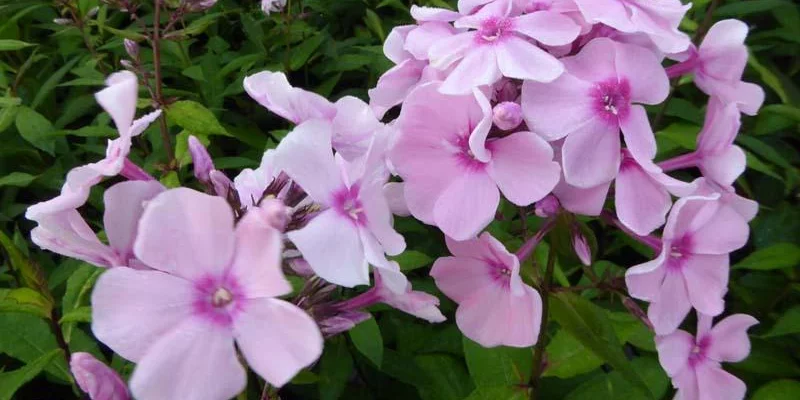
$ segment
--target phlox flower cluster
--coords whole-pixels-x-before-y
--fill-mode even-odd
[[[744,115],[755,115],[765,97],[760,87],[741,81],[747,57],[747,25],[733,19],[716,23],[697,46],[678,27],[689,7],[678,0],[459,0],[457,10],[413,6],[414,24],[393,28],[383,48],[394,65],[369,92],[369,103],[348,95],[335,102],[291,85],[284,73],[265,71],[247,77],[242,84],[251,99],[296,126],[275,149],[267,150],[258,169],[245,169],[232,179],[216,169],[209,153],[195,137],[188,140],[199,188],[167,188],[128,159],[132,139],[160,114],[159,110],[135,121],[137,82],[134,73],[116,72],[96,98],[120,131],[103,160],[71,170],[59,196],[30,207],[26,216],[38,224],[31,236],[40,247],[108,269],[98,280],[92,296],[92,329],[96,337],[121,356],[137,364],[127,387],[111,370],[87,355],[74,355],[72,366],[81,386],[95,399],[120,398],[155,399],[166,398],[227,399],[246,388],[246,365],[272,386],[281,386],[320,357],[324,338],[347,330],[370,316],[363,309],[379,302],[434,323],[444,321],[436,296],[414,290],[392,257],[406,250],[405,239],[394,228],[394,216],[409,216],[441,230],[451,255],[439,258],[429,273],[442,293],[459,305],[454,318],[464,335],[482,345],[528,347],[538,342],[543,309],[540,282],[521,275],[521,266],[564,214],[597,217],[656,250],[654,260],[628,268],[625,279],[630,297],[649,303],[645,319],[655,332],[660,361],[683,400],[743,399],[745,384],[723,370],[719,363],[740,361],[750,352],[746,331],[758,321],[747,315],[731,315],[712,326],[712,319],[724,313],[730,253],[744,246],[759,205],[738,195],[732,185],[745,169],[745,153],[733,143]],[[705,123],[692,153],[657,161],[658,148],[646,107],[662,104],[669,95],[671,78],[692,74],[697,87],[708,96]],[[485,230],[495,218],[503,200],[543,219],[541,227],[515,254]],[[104,190],[105,243],[79,214],[92,187],[117,174],[125,178]],[[589,266],[593,257],[586,239],[575,226],[572,241],[578,260]],[[371,290],[343,300],[335,289],[373,284]],[[679,328],[693,309],[699,322],[695,336]],[[680,180],[669,174],[683,168],[697,175],[694,181]],[[302,287],[294,291],[285,275],[299,277]],[[283,2],[263,1],[265,11],[276,11]]]

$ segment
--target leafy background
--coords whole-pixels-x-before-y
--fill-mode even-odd
[[[61,348],[93,353],[124,375],[133,367],[97,342],[89,331],[91,287],[102,270],[39,250],[28,241],[32,224],[23,218],[26,206],[57,194],[68,168],[102,158],[106,141],[116,133],[92,98],[109,72],[118,70],[125,56],[122,37],[140,38],[140,28],[122,13],[96,0],[71,0],[85,19],[83,28],[55,24],[60,8],[44,0],[0,0],[0,240],[4,249],[0,274],[0,399],[79,398]],[[240,168],[256,166],[264,150],[275,146],[291,126],[253,102],[242,90],[242,77],[261,70],[286,71],[293,84],[335,99],[348,94],[366,99],[366,91],[391,64],[383,57],[381,43],[393,26],[411,22],[407,2],[396,0],[290,0],[289,12],[264,16],[256,0],[221,0],[209,12],[189,16],[179,28],[180,40],[165,42],[163,56],[165,95],[179,101],[166,112],[180,169],[169,172],[156,123],[136,143],[132,157],[169,185],[192,182],[185,140],[190,132],[207,142],[218,166],[233,176]],[[762,204],[747,247],[733,254],[727,313],[742,312],[756,316],[762,323],[751,330],[752,352],[746,361],[725,367],[747,382],[753,400],[800,399],[800,269],[800,211],[798,207],[800,93],[797,79],[800,65],[800,9],[790,0],[725,1],[713,11],[713,19],[740,18],[752,27],[747,42],[752,54],[745,78],[765,87],[767,102],[757,117],[746,117],[737,143],[747,151],[749,170],[735,183],[738,190]],[[280,392],[284,399],[523,399],[533,363],[531,349],[483,349],[462,336],[453,322],[454,305],[438,292],[426,272],[435,257],[447,254],[440,232],[410,219],[399,219],[397,228],[408,238],[409,250],[398,259],[416,288],[440,295],[448,321],[434,326],[381,306],[372,310],[374,318],[327,342],[321,361]],[[560,290],[551,299],[551,324],[541,340],[547,340],[546,368],[536,399],[670,399],[673,393],[655,355],[651,333],[626,310],[619,295],[593,290]],[[684,78],[667,107],[649,109],[656,125],[660,159],[690,150],[702,123],[706,97]],[[625,268],[650,258],[650,251],[596,221],[587,221],[596,261],[589,272],[618,283]],[[504,218],[488,228],[512,249],[541,222],[534,218],[521,219],[515,208],[503,205]],[[564,256],[555,270],[559,286],[577,287],[589,281],[574,257]],[[102,188],[95,188],[84,213],[95,229],[101,229]],[[691,34],[701,24],[710,0],[697,0],[682,27]],[[525,275],[536,279],[541,273],[548,246],[539,247],[534,261],[524,266]],[[259,399],[261,386],[253,375],[247,392],[241,398]],[[557,235],[552,250],[569,253]],[[141,57],[149,64],[153,53],[143,44]],[[449,6],[444,0],[429,0],[417,4]],[[143,6],[144,23],[152,22],[148,7]],[[99,5],[97,15],[86,16]]]

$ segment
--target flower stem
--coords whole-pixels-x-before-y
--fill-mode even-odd
[[[621,230],[629,236],[643,244],[653,249],[657,253],[661,251],[662,246],[661,241],[659,238],[652,236],[641,236],[632,231],[608,211],[604,210],[600,216],[605,222],[616,227]]]
[[[540,287],[540,293],[542,297],[542,317],[539,332],[539,337],[534,352],[532,373],[530,383],[531,388],[530,399],[535,400],[538,387],[538,381],[544,369],[543,360],[544,356],[545,342],[543,338],[546,332],[548,321],[549,296],[551,289],[554,267],[556,259],[555,250],[551,244],[549,249],[545,275]]]
[[[694,167],[697,165],[698,158],[699,158],[696,152],[692,152],[686,154],[675,157],[658,163],[657,165],[661,168],[663,172],[668,172],[676,170]]]
[[[670,79],[679,77],[686,74],[693,72],[697,65],[696,57],[692,57],[687,60],[683,62],[670,66],[666,68],[666,73]]]
[[[155,77],[155,90],[156,102],[162,109],[165,104],[162,91],[163,82],[162,78],[161,63],[160,40],[161,40],[160,21],[162,4],[162,0],[155,0],[154,21],[152,40],[154,69]],[[175,161],[166,122],[166,113],[162,113],[159,119],[162,140],[164,148],[168,158],[168,169],[172,168]]]

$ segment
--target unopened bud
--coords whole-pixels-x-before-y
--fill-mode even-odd
[[[209,176],[211,184],[216,194],[219,196],[226,198],[228,197],[228,193],[233,190],[233,183],[223,172],[214,169],[210,171]]]
[[[70,360],[70,370],[81,390],[88,394],[88,397],[94,400],[111,399],[128,400],[130,397],[126,385],[115,371],[88,353],[79,352],[77,353],[72,353]]]
[[[646,313],[641,308],[631,297],[623,296],[622,302],[626,309],[634,316],[645,324],[650,330],[654,330],[654,328]]]
[[[202,183],[207,184],[210,182],[210,174],[213,169],[214,171],[214,165],[209,153],[203,144],[195,136],[190,135],[188,139],[188,148],[192,158],[195,177]]]
[[[201,12],[206,10],[214,6],[217,2],[217,0],[185,0],[188,4],[187,9],[191,12]]]
[[[557,198],[553,195],[549,195],[541,200],[535,203],[535,215],[544,218],[552,217],[558,213],[560,209],[560,204]]]
[[[73,20],[72,19],[64,18],[56,18],[52,21],[56,24],[64,26],[69,26],[73,24]]]
[[[129,60],[124,59],[120,61],[120,63],[123,68],[130,70],[135,71],[136,69],[135,65]]]
[[[515,102],[503,102],[496,105],[493,110],[493,121],[496,126],[502,130],[506,131],[511,130],[517,127],[521,124],[523,119],[521,106]]]
[[[584,235],[581,232],[577,231],[573,234],[572,242],[573,248],[577,256],[582,263],[587,266],[590,266],[592,259],[590,246],[588,244]]]
[[[344,311],[336,315],[325,319],[319,322],[319,325],[323,334],[328,337],[350,330],[358,324],[370,318],[370,314],[357,311]]]
[[[133,60],[138,60],[139,56],[139,44],[134,41],[128,38],[124,39],[124,46],[127,53]]]

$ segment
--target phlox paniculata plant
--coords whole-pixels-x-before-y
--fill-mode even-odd
[[[263,107],[296,125],[277,147],[266,152],[258,169],[246,169],[232,179],[215,168],[213,159],[196,137],[188,140],[199,188],[166,188],[128,158],[132,139],[159,116],[160,110],[135,120],[138,84],[134,72],[115,72],[95,97],[116,125],[120,137],[109,142],[105,159],[71,170],[59,196],[28,208],[27,217],[38,223],[31,237],[42,248],[105,268],[92,293],[92,331],[100,341],[137,366],[127,386],[109,369],[86,354],[76,354],[71,365],[81,387],[94,398],[128,398],[128,390],[137,399],[228,399],[245,390],[247,367],[276,388],[319,359],[325,338],[344,332],[370,316],[364,309],[380,302],[433,323],[445,320],[435,296],[414,290],[392,257],[403,253],[407,242],[393,227],[394,215],[410,216],[443,232],[450,254],[437,259],[429,273],[442,293],[458,304],[454,320],[465,336],[484,346],[536,346],[547,320],[547,299],[554,259],[543,277],[522,273],[523,265],[560,224],[567,227],[577,259],[589,266],[592,250],[575,217],[594,217],[654,250],[655,259],[629,268],[619,291],[648,304],[646,315],[632,300],[626,303],[654,333],[660,361],[682,400],[743,399],[746,388],[739,379],[723,370],[719,363],[740,361],[750,352],[746,330],[758,322],[748,315],[730,315],[712,326],[712,319],[724,313],[729,271],[729,254],[745,245],[758,204],[738,195],[731,184],[745,169],[745,153],[734,144],[742,114],[755,115],[765,97],[760,87],[741,81],[747,57],[745,24],[732,19],[712,25],[697,47],[678,27],[689,6],[673,0],[460,0],[457,11],[415,6],[410,11],[417,23],[394,28],[383,48],[395,66],[381,76],[367,103],[349,95],[334,102],[290,84],[284,73],[265,71],[248,76],[243,83],[246,93]],[[693,74],[695,85],[708,96],[705,123],[693,152],[657,163],[657,144],[645,106],[662,104],[670,94],[670,79]],[[496,218],[502,200],[542,219],[540,227],[515,253],[485,230]],[[126,179],[105,189],[103,223],[108,242],[101,241],[80,214],[92,187],[117,174]],[[366,286],[373,288],[347,300],[334,296],[335,288]],[[692,182],[675,179],[670,172],[694,168],[700,176]],[[699,325],[694,335],[679,328],[693,310]],[[278,11],[284,2],[262,1],[265,12]],[[302,280],[301,288],[293,291],[286,274]]]

